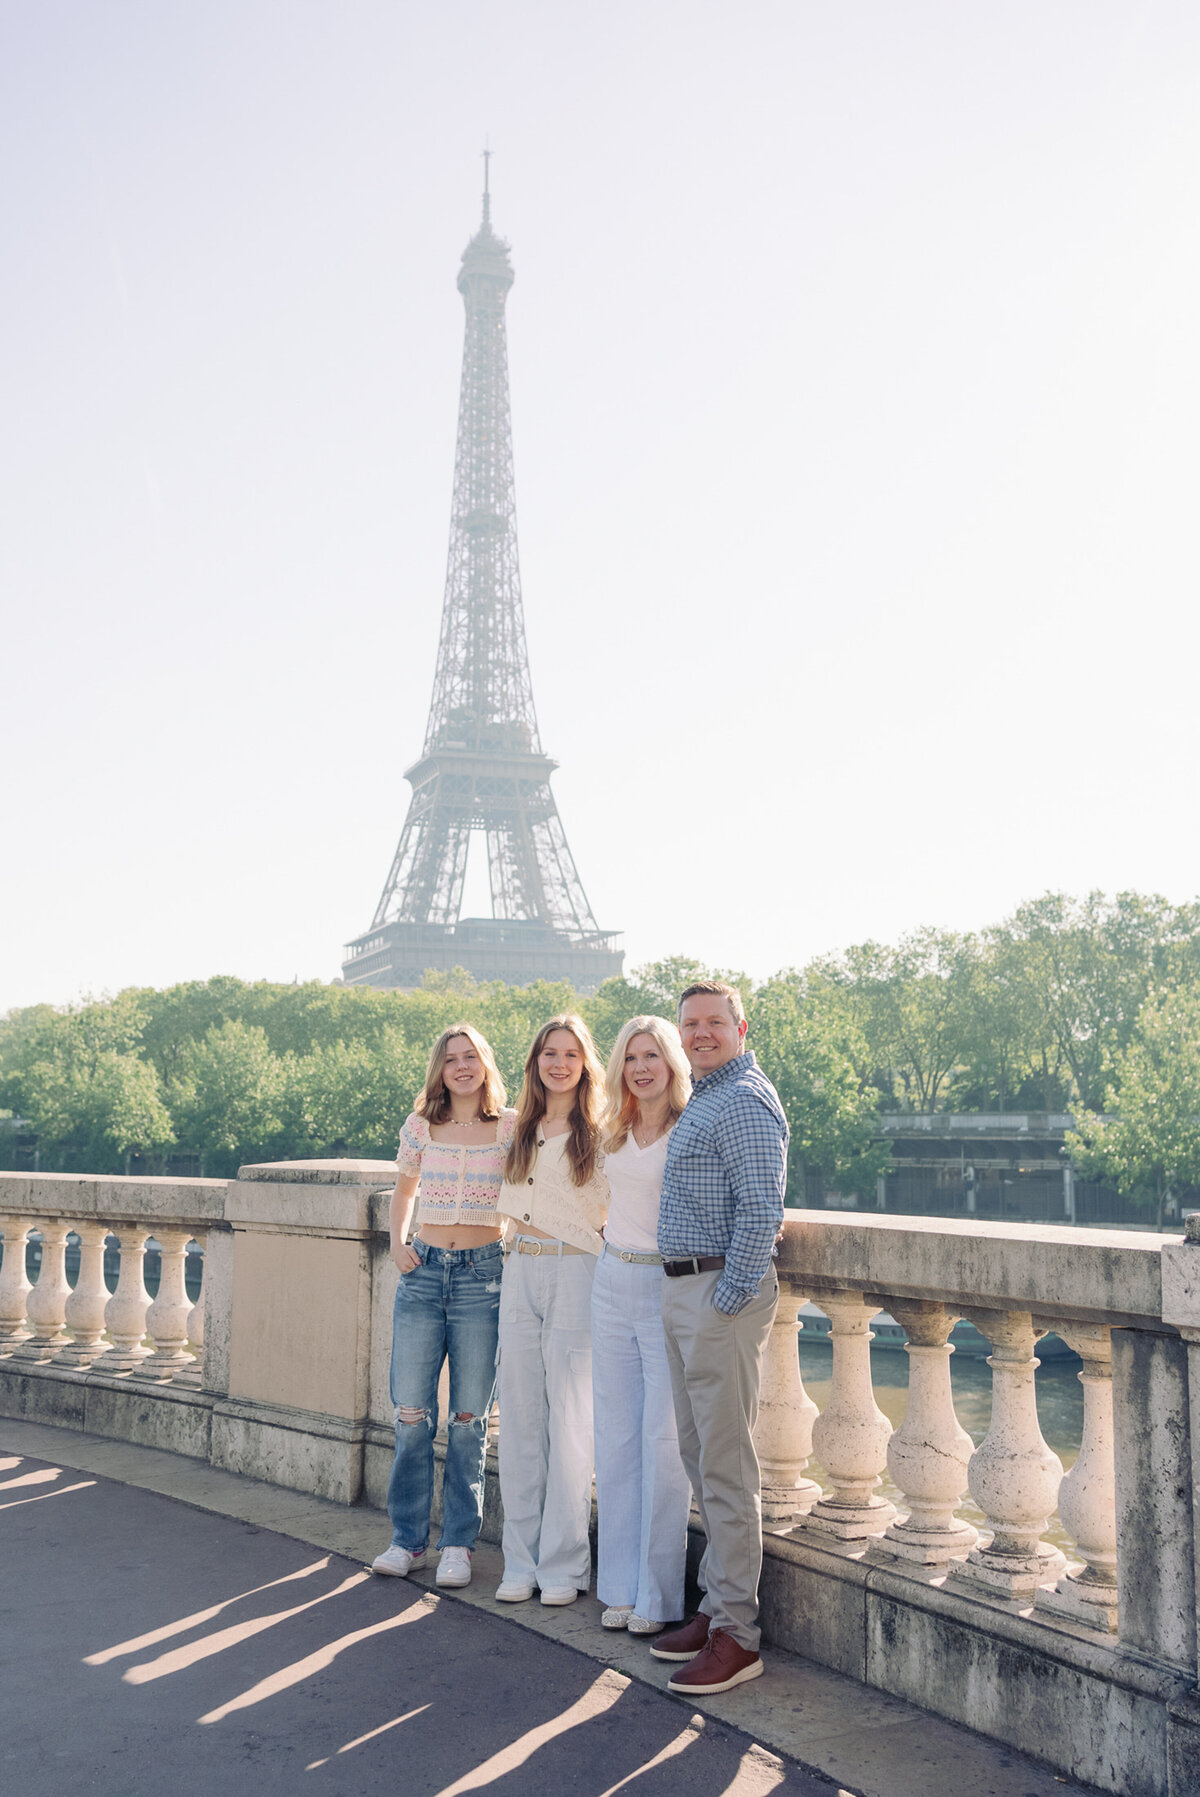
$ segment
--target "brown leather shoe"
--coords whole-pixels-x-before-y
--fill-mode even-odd
[[[692,1660],[702,1651],[708,1639],[710,1624],[710,1617],[701,1610],[689,1621],[677,1628],[662,1634],[650,1647],[651,1654],[660,1659],[679,1662]]]
[[[672,1676],[667,1685],[668,1690],[687,1695],[713,1694],[724,1691],[758,1676],[763,1672],[763,1663],[758,1653],[743,1648],[724,1629],[716,1628],[710,1631],[706,1646],[690,1663]]]

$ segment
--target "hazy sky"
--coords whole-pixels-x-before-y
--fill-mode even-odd
[[[0,1007],[208,975],[335,977],[345,940],[368,926],[403,821],[430,697],[445,565],[462,332],[457,261],[478,224],[482,142],[491,139],[494,224],[514,248],[508,318],[522,571],[535,695],[565,828],[600,924],[624,932],[629,965],[674,951],[764,974],[827,949],[927,922],[977,928],[1047,887],[1159,890],[1180,901],[1199,891],[1197,521],[1200,462],[1200,10],[1193,0],[614,0],[588,7],[555,1],[0,0],[2,514],[4,851]]]

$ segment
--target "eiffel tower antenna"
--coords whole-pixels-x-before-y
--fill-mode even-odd
[[[475,977],[524,984],[540,978],[569,980],[583,993],[622,970],[623,955],[613,934],[598,929],[572,857],[549,784],[555,763],[541,748],[529,671],[519,574],[504,308],[514,277],[507,243],[495,235],[490,222],[490,149],[485,148],[482,224],[464,253],[457,283],[465,304],[465,333],[448,564],[433,692],[422,753],[404,775],[413,790],[401,837],[370,928],[348,944],[342,975],[347,983],[393,988],[416,988],[427,969],[467,968]],[[469,845],[474,831],[486,839],[492,917],[460,917]]]

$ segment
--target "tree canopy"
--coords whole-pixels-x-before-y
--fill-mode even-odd
[[[793,1195],[807,1172],[843,1191],[869,1192],[889,1156],[876,1126],[880,1111],[1044,1111],[1076,1114],[1078,1166],[1144,1202],[1157,1202],[1172,1184],[1200,1184],[1200,1163],[1190,1146],[1200,1099],[1200,904],[1174,906],[1158,896],[1048,893],[975,935],[919,928],[892,945],[867,941],[758,983],[724,972],[744,993],[752,1046],[780,1091],[791,1122]],[[673,1016],[678,993],[689,981],[714,971],[683,955],[637,968],[582,999],[561,981],[518,987],[476,981],[461,969],[428,975],[418,991],[395,992],[314,982],[284,986],[223,976],[157,991],[134,989],[65,1008],[37,1005],[0,1019],[0,1105],[37,1134],[42,1167],[119,1173],[133,1155],[160,1163],[169,1153],[199,1156],[206,1173],[226,1176],[244,1161],[340,1154],[392,1158],[399,1123],[421,1085],[428,1049],[441,1029],[460,1018],[474,1023],[491,1041],[511,1097],[515,1099],[529,1041],[547,1016],[571,1008],[583,1013],[605,1057],[627,1018],[644,1012]],[[0,1129],[0,1162],[14,1163],[14,1133]]]

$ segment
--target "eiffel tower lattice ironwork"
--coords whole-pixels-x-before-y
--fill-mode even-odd
[[[462,966],[476,976],[523,984],[539,978],[568,979],[583,993],[622,970],[623,957],[614,935],[598,930],[571,853],[549,784],[556,763],[542,752],[530,680],[519,577],[504,305],[514,278],[507,244],[491,229],[486,154],[482,225],[465,250],[457,283],[465,303],[465,334],[448,567],[433,693],[422,754],[404,775],[414,789],[400,840],[370,929],[347,945],[344,981],[382,987],[417,987],[426,970]],[[460,918],[469,847],[474,831],[486,837],[492,917]]]

